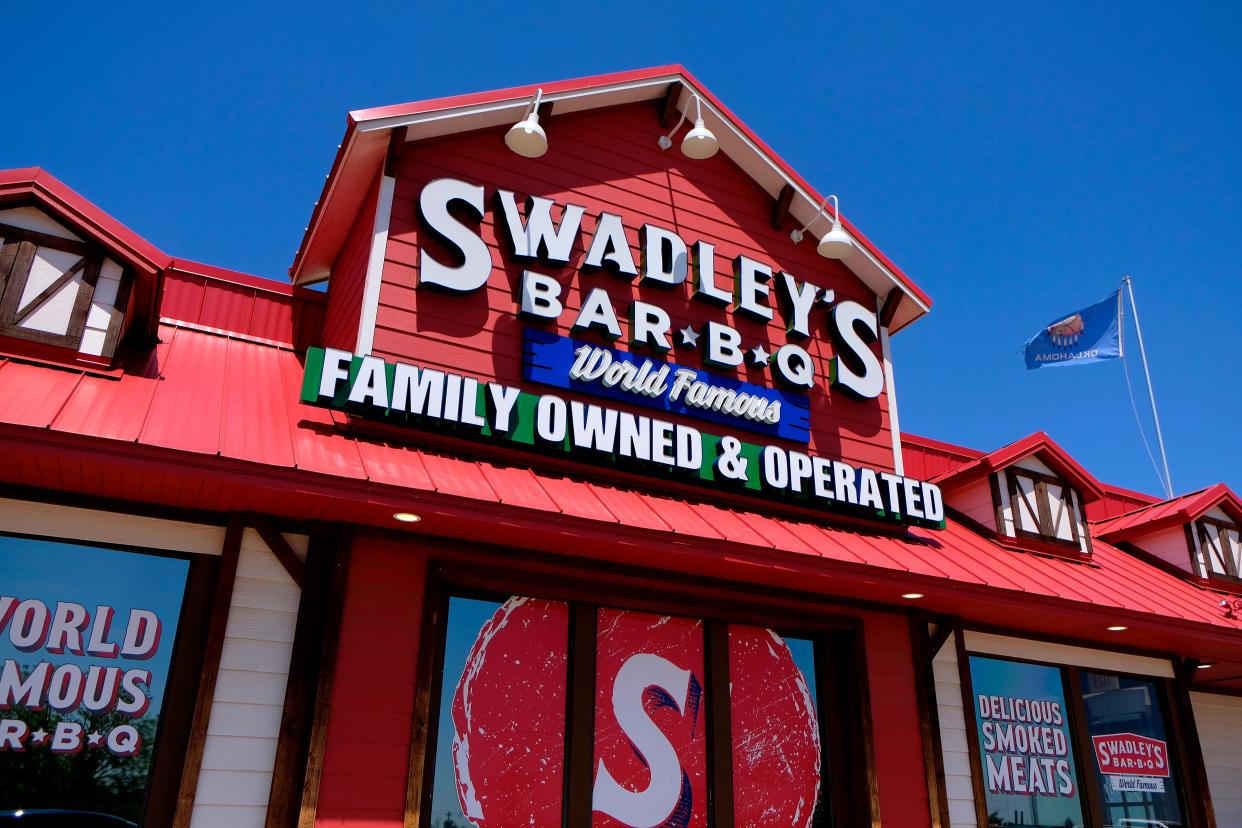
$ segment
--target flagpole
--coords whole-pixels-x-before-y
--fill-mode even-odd
[[[1149,397],[1156,434],[1164,472],[1164,483],[1167,497],[1173,498],[1173,490],[1167,457],[1155,400],[1154,393],[1145,351],[1145,347],[1134,296],[1131,277],[1127,275],[1122,278],[1127,289],[1134,318],[1140,354],[1149,393]]]

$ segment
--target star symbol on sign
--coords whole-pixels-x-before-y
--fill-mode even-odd
[[[770,363],[771,356],[766,350],[761,343],[750,350],[752,364],[758,366],[766,366]]]
[[[692,325],[688,324],[685,328],[680,329],[681,345],[692,347],[697,347],[698,340],[700,335]]]
[[[47,732],[41,729],[40,729],[31,733],[32,739],[32,744],[41,745],[45,743],[48,736]]]
[[[88,744],[92,747],[97,747],[101,746],[103,737],[102,734],[96,733],[92,733],[88,735]]]

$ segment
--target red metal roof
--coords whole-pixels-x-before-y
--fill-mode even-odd
[[[1098,481],[1047,434],[1041,431],[1030,435],[953,469],[933,479],[945,490],[952,490],[1029,457],[1036,456],[1063,476],[1078,489],[1084,501],[1093,501],[1104,497],[1104,490]]]
[[[510,464],[482,461],[343,430],[335,413],[298,402],[301,368],[298,354],[288,347],[165,323],[155,352],[118,379],[9,360],[0,363],[0,466],[5,482],[209,510],[259,510],[287,517],[346,521],[390,527],[392,512],[414,508],[425,516],[419,528],[432,534],[643,564],[889,603],[908,590],[927,593],[926,609],[1001,624],[1022,612],[1021,627],[1080,637],[1100,632],[1105,620],[1143,631],[1142,644],[1222,659],[1242,651],[1241,623],[1223,617],[1217,594],[1135,559],[1105,542],[1097,542],[1091,564],[1007,549],[950,520],[944,531],[913,530],[903,535],[835,527],[725,504],[661,495]]]
[[[1193,521],[1214,507],[1223,506],[1229,511],[1237,515],[1242,515],[1242,501],[1222,482],[1203,489],[1143,507],[1113,518],[1096,522],[1093,526],[1093,533],[1099,537],[1116,542],[1138,537],[1165,528]]]

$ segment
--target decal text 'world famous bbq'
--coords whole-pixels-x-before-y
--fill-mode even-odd
[[[496,382],[484,382],[455,373],[331,349],[310,348],[307,357],[301,397],[302,402],[353,412],[366,417],[477,439],[495,440],[544,451],[563,452],[595,464],[601,460],[706,486],[728,486],[825,510],[885,521],[940,527],[945,516],[941,491],[934,484],[770,444],[748,443],[731,434],[716,435],[685,424],[546,394],[537,395]]]
[[[153,611],[135,608],[122,617],[112,605],[85,606],[71,601],[45,602],[39,599],[0,595],[0,634],[16,652],[30,654],[30,660],[8,657],[0,668],[0,752],[45,749],[55,753],[76,753],[84,749],[106,750],[117,756],[136,756],[142,745],[142,734],[132,722],[143,717],[151,704],[152,671],[140,665],[154,658],[161,645],[163,623]],[[59,716],[50,732],[39,726],[36,730],[20,714],[49,712]],[[109,722],[95,733],[74,716]]]
[[[1070,760],[1071,748],[1062,702],[1019,697],[978,695],[977,700],[981,748],[987,787],[991,793],[1069,797],[1076,796],[1075,774]]]
[[[703,625],[699,620],[600,608],[597,619],[591,828],[702,828],[707,825],[707,707],[724,701],[710,699],[705,691]],[[553,828],[562,825],[568,615],[566,604],[511,597],[479,631],[453,696],[454,769],[461,812],[478,828],[506,828],[513,825]],[[732,671],[749,680],[734,685],[731,697],[735,791],[738,820],[760,814],[758,824],[808,828],[819,788],[820,754],[818,724],[805,680],[780,637],[770,631],[744,628],[730,640]]]

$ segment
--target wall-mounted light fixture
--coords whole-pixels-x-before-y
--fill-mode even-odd
[[[824,208],[830,200],[833,205],[833,222],[831,228],[821,239],[817,248],[817,253],[823,257],[839,260],[846,258],[854,250],[854,243],[848,232],[841,225],[839,214],[839,201],[836,195],[829,195],[821,203],[814,218],[802,228],[791,231],[790,238],[796,244],[802,241],[806,233],[824,214]]]
[[[536,92],[531,104],[520,121],[512,126],[505,136],[505,144],[516,154],[529,158],[539,158],[547,152],[548,144],[546,135],[539,123],[538,109],[541,102],[542,92],[541,87]]]
[[[718,151],[719,145],[716,136],[706,127],[702,116],[701,101],[698,95],[693,95],[696,112],[694,127],[688,132],[682,141],[681,147],[683,154],[692,159],[699,160],[711,157]],[[683,112],[681,118],[669,133],[660,137],[657,142],[661,149],[666,150],[672,147],[672,138],[686,120],[687,114]]]

